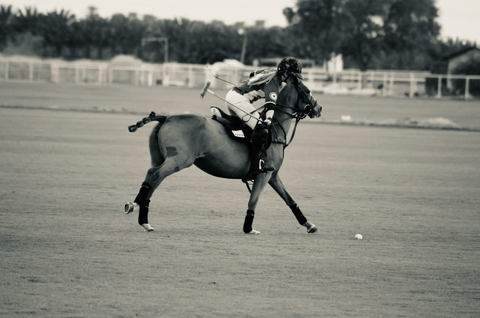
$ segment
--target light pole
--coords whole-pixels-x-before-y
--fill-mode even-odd
[[[241,57],[240,61],[243,65],[244,63],[246,51],[247,41],[247,34],[246,29],[242,28],[241,27],[238,31],[239,36],[240,35],[243,35],[243,44],[242,46]]]
[[[164,37],[151,37],[147,38],[142,38],[142,46],[143,46],[148,42],[165,42],[165,48],[164,59],[164,63],[168,63],[168,38]]]

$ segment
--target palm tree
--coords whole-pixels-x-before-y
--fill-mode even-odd
[[[29,7],[25,7],[25,11],[18,10],[15,18],[14,27],[16,32],[19,33],[29,32],[33,35],[36,35],[39,18],[40,16],[36,8]]]
[[[82,20],[77,23],[76,28],[75,34],[79,39],[81,41],[84,48],[84,56],[87,58],[92,58],[92,51],[97,51],[96,57],[102,60],[103,54],[103,50],[109,46],[110,37],[109,34],[110,30],[108,21],[97,14],[95,7],[89,7],[89,13],[86,19]]]
[[[54,11],[40,16],[39,25],[39,33],[43,38],[43,44],[44,54],[49,55],[48,52],[51,51],[52,56],[61,57],[64,49],[72,36],[72,25],[75,21],[75,16],[62,9],[60,12]]]
[[[110,34],[111,38],[110,45],[112,55],[115,55],[119,53],[124,54],[128,53],[127,36],[129,31],[128,24],[128,19],[122,14],[116,14],[111,17],[110,24]]]
[[[13,27],[14,15],[12,12],[12,6],[7,6],[1,5],[0,8],[0,51],[4,49],[5,48],[7,44],[9,39],[13,36],[13,32],[14,28]]]

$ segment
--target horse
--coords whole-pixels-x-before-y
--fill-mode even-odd
[[[271,144],[266,150],[266,156],[274,162],[275,171],[261,172],[249,180],[251,164],[248,144],[231,138],[223,125],[214,119],[194,114],[182,114],[167,116],[157,116],[153,113],[136,124],[129,127],[130,132],[134,132],[138,128],[151,121],[159,121],[153,129],[149,137],[149,146],[151,158],[151,167],[148,171],[136,198],[132,201],[127,202],[124,209],[126,214],[138,211],[138,223],[148,232],[155,230],[148,222],[148,215],[150,199],[154,192],[165,178],[181,170],[194,165],[205,172],[216,177],[242,180],[247,183],[250,195],[243,228],[244,234],[259,234],[260,232],[252,228],[256,205],[262,192],[268,183],[290,208],[300,225],[306,227],[308,233],[314,233],[318,230],[314,224],[309,222],[295,201],[287,191],[279,175],[279,171],[284,159],[284,150],[293,139],[298,122],[307,116],[311,118],[320,117],[322,109],[299,78],[293,74],[288,77],[284,86],[278,95],[274,116],[270,127],[271,139]],[[288,142],[287,135],[294,118],[295,126]],[[246,180],[254,181],[251,189]]]

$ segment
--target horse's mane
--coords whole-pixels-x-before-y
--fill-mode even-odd
[[[295,89],[296,92],[295,85],[295,79],[291,78],[288,78],[286,83],[284,83],[279,93],[277,102],[280,100],[282,100],[288,98],[287,89],[288,86],[289,88],[290,89]]]
[[[248,79],[248,84],[250,87],[254,85],[258,85],[270,82],[275,75],[277,74],[277,70],[275,69],[267,69],[257,72],[259,73],[255,72],[253,76]]]

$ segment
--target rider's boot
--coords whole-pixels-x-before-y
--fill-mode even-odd
[[[261,150],[253,149],[251,150],[252,158],[252,168],[251,170],[253,175],[260,173],[271,171],[275,171],[276,169],[273,162],[271,160],[267,160],[265,151]]]

